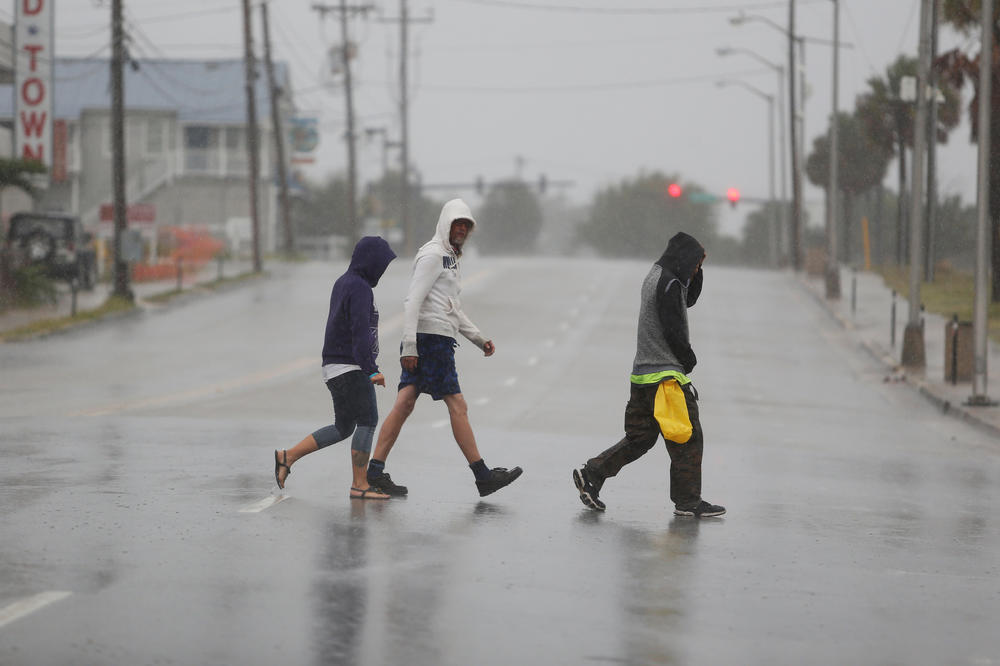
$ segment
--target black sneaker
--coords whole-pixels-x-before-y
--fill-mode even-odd
[[[488,480],[482,481],[477,480],[476,485],[481,497],[487,496],[508,485],[518,478],[523,471],[520,467],[516,467],[510,470],[500,467],[491,469],[491,476]]]
[[[687,508],[675,507],[674,515],[680,516],[709,517],[715,517],[723,515],[726,513],[725,507],[711,504],[703,500],[699,502],[700,503],[692,508]]]
[[[407,487],[395,484],[388,473],[383,472],[376,476],[369,476],[367,480],[370,485],[378,491],[384,494],[398,497],[407,495],[408,491]]]
[[[575,485],[579,492],[580,498],[584,505],[592,509],[599,511],[604,511],[606,507],[605,503],[600,500],[598,496],[599,492],[597,488],[591,481],[588,473],[585,468],[573,469],[573,480]]]

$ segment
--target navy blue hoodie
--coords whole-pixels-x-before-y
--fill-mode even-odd
[[[379,371],[376,361],[378,351],[378,324],[379,314],[374,303],[373,290],[389,264],[397,256],[383,238],[370,236],[360,239],[354,249],[348,270],[336,281],[332,288],[322,356],[324,365],[333,364],[356,364],[369,376]]]

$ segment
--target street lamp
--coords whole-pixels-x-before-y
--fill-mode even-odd
[[[766,93],[752,85],[739,80],[720,80],[716,82],[717,87],[740,86],[766,101],[768,105],[768,150],[769,172],[769,199],[773,207],[775,199],[775,170],[774,147],[774,95]],[[772,266],[777,266],[777,241],[778,235],[775,228],[774,218],[768,214],[768,227],[770,262]]]
[[[802,185],[804,180],[804,110],[805,88],[805,38],[794,34],[794,0],[790,4],[789,29],[784,28],[767,17],[742,13],[729,19],[731,24],[738,26],[751,22],[759,21],[779,31],[788,38],[788,76],[790,119],[789,127],[791,162],[792,204],[791,235],[791,255],[792,265],[795,270],[801,270],[803,257],[802,245],[803,209]],[[796,94],[796,72],[801,80],[798,96]],[[795,57],[795,43],[798,43],[799,59],[797,64]]]
[[[783,233],[788,233],[789,243],[794,235],[794,231],[788,227],[789,219],[787,207],[787,190],[786,145],[785,141],[786,133],[784,92],[785,76],[785,67],[771,61],[748,49],[743,48],[721,47],[716,49],[716,53],[721,57],[739,54],[747,55],[775,71],[777,76],[777,101],[779,132],[780,178],[781,203],[779,207],[779,227]]]

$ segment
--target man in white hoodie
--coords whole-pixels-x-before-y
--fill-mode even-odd
[[[479,452],[468,418],[468,408],[459,385],[454,359],[454,351],[459,333],[482,350],[487,357],[494,355],[495,347],[463,312],[459,296],[461,290],[459,259],[464,244],[476,223],[467,204],[460,199],[453,199],[444,205],[438,220],[434,238],[420,248],[415,257],[408,293],[404,303],[403,335],[400,354],[402,370],[396,402],[382,425],[367,474],[369,484],[391,496],[406,496],[407,488],[394,483],[385,471],[385,461],[420,394],[427,393],[435,400],[443,400],[448,408],[453,435],[474,474],[480,496],[486,496],[510,484],[522,473],[521,468],[488,468]]]

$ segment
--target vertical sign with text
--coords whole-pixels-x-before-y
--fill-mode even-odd
[[[53,164],[53,115],[54,21],[53,0],[15,0],[15,157],[38,161],[51,168]],[[49,182],[46,175],[44,182]]]

